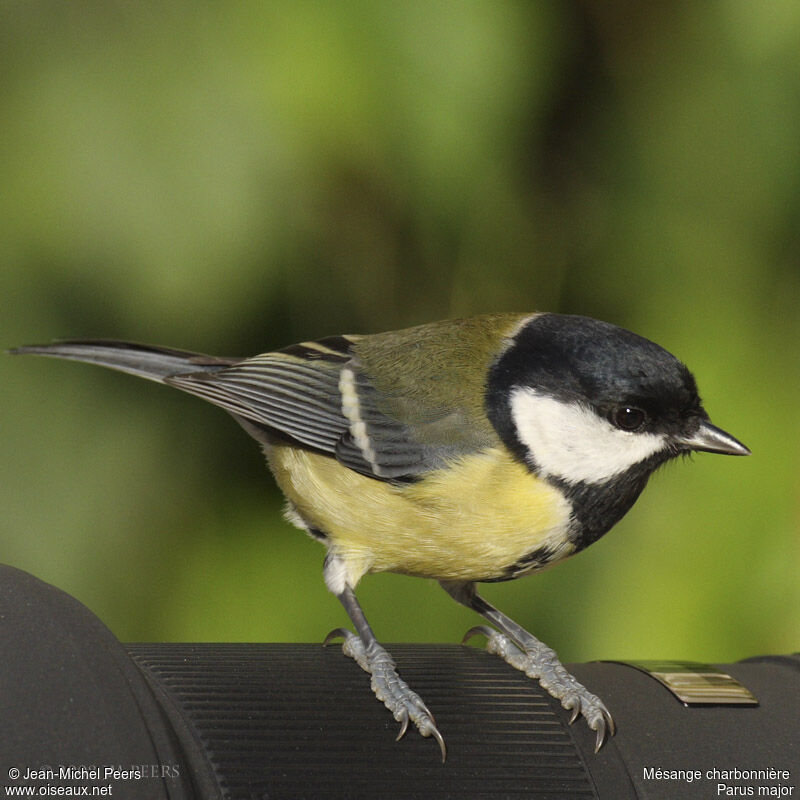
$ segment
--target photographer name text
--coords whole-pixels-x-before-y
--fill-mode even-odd
[[[179,765],[148,764],[125,766],[69,765],[29,767],[24,770],[12,770],[8,776],[14,779],[37,781],[47,780],[76,781],[119,781],[174,778],[178,778],[180,774]]]

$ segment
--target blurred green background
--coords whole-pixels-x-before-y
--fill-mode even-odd
[[[598,316],[654,339],[691,365],[713,419],[753,448],[748,460],[702,455],[664,468],[624,521],[598,545],[541,576],[485,587],[486,596],[570,659],[657,657],[727,660],[800,648],[800,254],[800,6],[795,2],[398,2],[3,2],[0,11],[0,339],[4,347],[71,337],[125,338],[226,355],[248,355],[326,334],[373,332],[451,316],[502,310],[551,310]],[[254,444],[222,411],[173,390],[83,365],[3,356],[0,360],[0,558],[75,594],[125,640],[318,641],[347,618],[320,578],[323,550],[281,519],[281,500]],[[456,642],[476,620],[430,581],[381,574],[364,579],[359,595],[380,639]]]

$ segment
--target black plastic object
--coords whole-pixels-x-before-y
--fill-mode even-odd
[[[800,657],[763,657],[722,667],[756,694],[760,706],[686,708],[651,676],[615,662],[571,665],[572,673],[606,701],[618,726],[618,735],[594,755],[594,735],[581,720],[569,727],[567,713],[535,684],[496,657],[477,649],[455,645],[390,645],[401,673],[432,708],[449,751],[444,765],[437,744],[411,730],[397,743],[398,726],[369,690],[369,678],[335,646],[236,644],[120,644],[93,614],[68,595],[18,570],[0,566],[0,797],[11,787],[33,786],[34,796],[55,796],[58,787],[87,787],[89,796],[183,800],[303,798],[576,798],[658,798],[687,800],[721,796],[718,784],[754,789],[751,796],[799,797],[800,768]],[[784,793],[760,794],[759,787],[786,789]]]

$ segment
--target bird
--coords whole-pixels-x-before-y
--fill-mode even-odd
[[[220,358],[177,349],[111,340],[71,340],[16,348],[10,351],[94,363],[171,386],[224,408],[261,446],[274,479],[286,498],[286,518],[326,547],[323,581],[345,608],[355,630],[336,628],[324,641],[343,640],[342,651],[371,676],[371,689],[400,723],[399,740],[412,722],[422,736],[435,738],[445,760],[446,744],[429,707],[398,673],[393,657],[378,641],[355,594],[360,580],[367,573],[392,572],[436,580],[451,597],[491,623],[472,628],[465,636],[485,635],[488,649],[536,681],[571,713],[570,723],[582,716],[596,736],[596,751],[616,729],[607,705],[570,675],[554,651],[479,595],[476,584],[511,580],[540,571],[580,552],[606,534],[634,504],[654,471],[673,458],[696,451],[747,456],[750,449],[711,422],[700,399],[694,376],[680,360],[652,341],[613,324],[579,315],[538,312],[491,314],[426,323],[401,330],[363,335],[334,335],[245,358]]]

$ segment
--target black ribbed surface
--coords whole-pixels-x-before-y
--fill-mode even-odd
[[[316,798],[409,798],[522,797],[558,800],[597,797],[557,706],[536,684],[498,658],[471,647],[433,645],[389,645],[401,675],[420,694],[434,713],[449,752],[444,766],[435,740],[421,738],[413,727],[399,743],[394,741],[399,726],[371,693],[368,676],[336,646],[231,644],[161,644],[126,646],[149,677],[164,688],[205,748],[224,797],[233,799]]]

